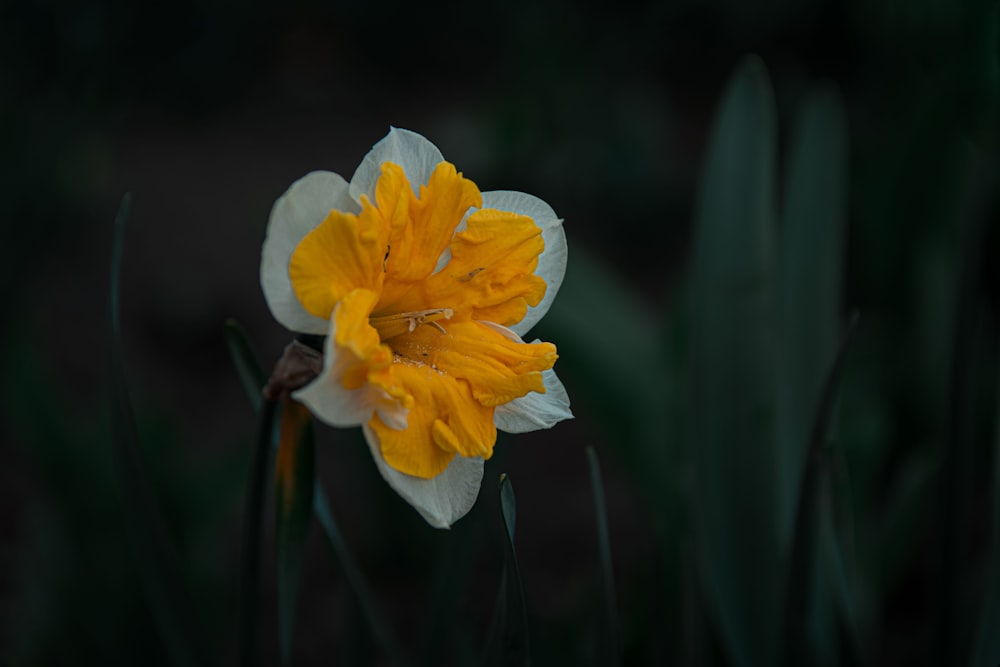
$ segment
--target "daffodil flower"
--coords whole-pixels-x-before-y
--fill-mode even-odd
[[[498,429],[515,433],[547,428],[571,416],[567,394],[552,368],[557,356],[555,345],[537,341],[527,344],[521,338],[547,311],[564,277],[567,245],[561,222],[546,203],[528,194],[507,191],[483,192],[445,160],[436,147],[419,134],[394,128],[366,156],[349,183],[335,173],[316,171],[295,182],[273,207],[262,252],[261,281],[266,300],[276,319],[293,332],[326,335],[322,372],[293,395],[323,421],[334,426],[361,426],[381,476],[433,526],[446,528],[470,509],[479,493],[485,461],[492,455]]]

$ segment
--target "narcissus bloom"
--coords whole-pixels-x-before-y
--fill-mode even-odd
[[[349,183],[332,172],[313,172],[296,182],[273,206],[262,254],[261,283],[273,316],[294,332],[327,335],[322,371],[312,382],[292,394],[322,420],[334,426],[361,426],[378,468],[387,482],[434,526],[447,527],[470,509],[479,492],[485,460],[491,457],[498,429],[514,433],[546,428],[572,416],[566,392],[552,369],[557,357],[554,344],[520,339],[546,313],[564,277],[567,253],[561,221],[543,200],[515,191],[482,192],[443,158],[437,148],[421,135],[393,128],[366,156]]]

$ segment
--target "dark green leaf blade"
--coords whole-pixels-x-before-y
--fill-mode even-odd
[[[840,452],[826,444],[849,343],[857,327],[858,315],[855,311],[849,322],[821,387],[807,440],[805,469],[800,481],[789,562],[785,614],[785,664],[839,665],[857,663],[860,647],[855,608],[840,536],[835,522],[834,458]],[[849,663],[841,656],[840,636],[845,633],[849,641],[848,654],[854,661]]]
[[[283,665],[290,665],[297,604],[309,521],[312,515],[316,480],[315,469],[315,451],[312,428],[312,417],[308,409],[286,396],[282,403],[279,445],[275,465],[275,500],[279,641]]]
[[[738,666],[777,664],[782,572],[779,555],[775,490],[773,280],[776,124],[773,97],[765,68],[757,57],[748,57],[731,79],[714,121],[697,201],[694,233],[692,371],[691,447],[696,479],[693,495],[698,556],[704,595],[730,662]]]
[[[262,400],[262,391],[267,379],[254,353],[246,333],[242,326],[234,319],[228,319],[225,324],[225,336],[228,349],[240,381],[255,412],[259,412]]]
[[[589,472],[594,500],[597,529],[599,557],[601,569],[601,610],[599,635],[597,639],[599,664],[612,665],[620,665],[620,648],[618,636],[618,610],[609,531],[601,472],[596,452],[592,447],[586,447]]]
[[[513,488],[508,476],[502,473],[499,482],[499,498],[504,540],[504,564],[498,596],[487,644],[484,664],[497,666],[530,665],[530,656],[526,605],[516,553],[513,543],[516,525],[516,503]]]
[[[321,526],[324,535],[343,571],[349,587],[356,598],[363,617],[378,646],[388,658],[391,665],[404,665],[405,661],[394,634],[381,612],[360,569],[350,553],[341,535],[320,482],[316,478],[312,494],[312,510]],[[255,410],[260,411],[261,407],[273,411],[270,420],[260,417],[269,424],[273,424],[274,403],[263,399],[261,392],[267,380],[245,332],[237,322],[230,320],[226,323],[226,337],[228,346],[242,384]],[[261,440],[257,455],[258,459],[271,449],[273,436],[265,442]],[[245,566],[245,577],[260,568],[254,565]],[[255,544],[259,542],[259,537],[247,534],[247,549],[251,541]],[[248,506],[247,522],[250,527],[250,513],[259,518],[259,513]],[[249,592],[251,584],[244,580],[243,589]],[[250,614],[249,610],[241,610],[241,614],[249,614],[256,619],[256,612]],[[248,619],[242,626],[248,628],[253,625]],[[262,467],[261,474],[266,476],[266,467]],[[263,437],[261,430],[257,437]]]
[[[361,570],[348,549],[339,530],[322,487],[317,478],[313,498],[313,510],[326,538],[340,565],[350,588],[356,598],[361,611],[376,642],[389,660],[390,665],[405,665],[404,656],[391,628],[379,609]]]
[[[847,211],[847,131],[842,102],[833,88],[820,88],[806,99],[796,128],[786,174],[783,220],[780,233],[777,277],[778,319],[781,353],[778,357],[777,455],[782,548],[788,548],[813,418],[819,413],[819,400],[825,377],[830,371],[841,326],[839,320],[844,241]]]
[[[264,500],[267,493],[267,473],[270,467],[272,444],[274,436],[274,421],[277,411],[277,402],[264,399],[258,417],[258,425],[246,495],[244,515],[244,545],[238,618],[238,665],[260,665],[260,581]]]
[[[987,560],[985,564],[985,588],[982,606],[979,612],[976,646],[973,647],[974,657],[972,664],[977,667],[993,667],[1000,663],[1000,589],[1000,401],[997,403],[994,430],[995,444],[993,449],[992,504],[990,511],[990,543]],[[1000,373],[998,373],[998,387],[1000,387]]]
[[[120,322],[120,289],[125,229],[131,206],[131,193],[125,195],[116,218],[109,297],[109,365],[111,388],[111,409],[112,443],[122,511],[144,589],[162,641],[173,665],[198,665],[198,645],[184,583],[179,568],[175,548],[169,537],[145,472],[125,373]]]

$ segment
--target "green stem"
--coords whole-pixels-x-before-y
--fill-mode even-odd
[[[275,401],[263,400],[259,415],[258,430],[247,498],[244,522],[244,549],[241,579],[241,589],[238,623],[238,665],[249,667],[260,664],[260,595],[261,539],[266,476],[271,452],[271,444],[277,405]]]

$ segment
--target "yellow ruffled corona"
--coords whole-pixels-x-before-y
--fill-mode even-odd
[[[368,153],[349,183],[330,172],[313,172],[297,182],[274,205],[262,254],[261,279],[267,301],[276,318],[292,331],[326,335],[323,372],[294,395],[320,419],[335,426],[361,426],[382,476],[433,525],[445,528],[466,513],[477,497],[485,460],[491,457],[498,428],[515,433],[545,428],[571,416],[567,395],[552,368],[558,356],[554,344],[520,339],[547,310],[565,272],[566,244],[561,222],[544,201],[518,192],[481,192],[419,134],[395,128]]]

